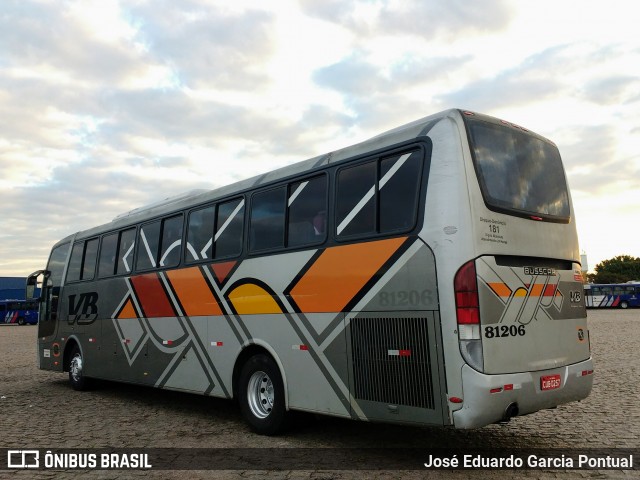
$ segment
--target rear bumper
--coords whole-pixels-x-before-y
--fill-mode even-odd
[[[519,416],[554,407],[561,404],[584,399],[589,395],[593,382],[593,363],[591,358],[585,361],[567,366],[542,371],[512,374],[488,375],[477,372],[467,365],[463,366],[462,373],[464,399],[462,408],[453,412],[454,427],[465,429],[481,427],[502,420],[508,407],[513,404],[517,404]],[[559,388],[541,391],[540,376],[561,374],[561,384]]]

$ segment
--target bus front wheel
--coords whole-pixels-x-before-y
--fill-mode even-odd
[[[84,360],[80,349],[78,345],[74,345],[71,351],[69,358],[68,370],[69,372],[69,380],[73,389],[79,391],[86,390],[89,385],[89,381],[84,374]]]
[[[244,365],[239,376],[239,401],[242,414],[254,432],[265,435],[273,435],[282,431],[288,424],[288,413],[285,408],[283,380],[277,365],[270,356],[262,354],[252,356]]]

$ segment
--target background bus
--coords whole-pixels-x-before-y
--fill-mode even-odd
[[[585,284],[584,289],[585,299],[587,308],[606,308],[604,307],[617,308],[640,307],[640,282],[631,282],[622,284]]]
[[[0,300],[0,322],[8,324],[16,324],[23,325],[30,324],[34,325],[38,323],[38,304],[33,301],[28,302],[19,300],[10,299],[8,300]]]
[[[129,212],[104,225],[71,235],[54,245],[45,271],[35,272],[28,280],[28,290],[43,276],[43,300],[38,335],[39,368],[68,372],[72,387],[83,390],[94,377],[236,399],[246,420],[257,433],[274,434],[287,425],[291,410],[326,414],[358,420],[474,428],[585,398],[591,390],[593,375],[576,229],[569,191],[558,149],[551,141],[511,123],[471,112],[449,110],[388,131],[369,140],[209,192],[189,194]]]

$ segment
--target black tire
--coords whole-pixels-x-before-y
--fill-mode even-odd
[[[17,322],[20,326],[25,325],[25,321],[23,317],[18,317]]]
[[[282,377],[276,364],[270,356],[263,354],[259,354],[252,357],[243,365],[239,379],[239,401],[241,413],[253,431],[263,435],[274,435],[283,431],[289,426],[290,416],[286,410],[284,396],[284,387]]]
[[[83,391],[88,389],[90,385],[90,380],[84,374],[84,369],[85,363],[80,349],[78,345],[74,345],[69,356],[68,368],[69,374],[69,381],[73,389],[77,391]]]

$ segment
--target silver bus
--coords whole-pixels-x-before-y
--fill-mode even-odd
[[[394,129],[363,142],[209,192],[194,192],[121,215],[109,223],[70,235],[54,245],[46,269],[33,273],[27,283],[28,294],[41,281],[38,357],[40,369],[67,372],[73,389],[86,389],[92,379],[106,379],[238,400],[242,414],[255,432],[274,435],[288,425],[292,411],[310,412],[360,420],[467,428],[480,427],[587,397],[592,387],[593,372],[574,213],[559,150],[551,141],[515,124],[469,111],[449,110]]]

